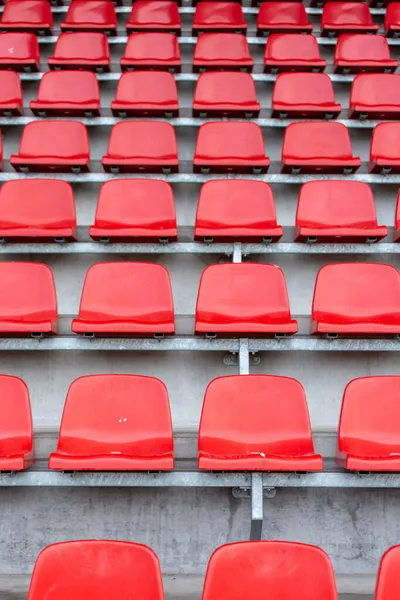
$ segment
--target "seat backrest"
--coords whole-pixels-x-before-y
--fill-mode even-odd
[[[28,59],[36,59],[39,63],[40,57],[39,43],[37,37],[34,33],[26,32],[0,32],[0,56],[3,62],[7,63],[10,58],[18,58],[19,60]],[[10,56],[10,48],[13,48],[13,52]]]
[[[387,40],[384,36],[380,35],[369,36],[367,37],[363,34],[341,34],[338,39],[335,50],[335,62],[341,59],[349,60],[372,61],[385,60],[390,59],[390,52]]]
[[[258,159],[260,156],[265,157],[264,141],[262,131],[259,125],[255,123],[247,122],[223,122],[205,123],[200,126],[197,139],[195,152],[197,157],[224,157],[228,158],[245,157],[249,159]]]
[[[394,159],[398,161],[400,149],[400,123],[396,122],[386,122],[384,123],[379,123],[374,129],[372,134],[370,156],[371,162],[377,158]]]
[[[325,158],[347,159],[352,157],[352,149],[351,142],[348,130],[343,124],[332,122],[299,122],[291,123],[285,130],[282,152],[283,157],[299,159],[307,159],[317,157],[322,159]]]
[[[43,99],[47,101],[62,102],[68,100],[79,102],[100,102],[100,90],[95,72],[85,71],[73,71],[65,70],[63,71],[52,71],[44,73],[39,85],[38,96],[38,100]]]
[[[250,52],[246,36],[241,34],[224,32],[226,33],[206,33],[199,35],[195,49],[195,57],[201,58],[202,57],[218,59],[229,59],[242,58],[247,55],[250,58]]]
[[[124,52],[124,57],[140,60],[144,60],[154,58],[167,60],[180,55],[179,45],[175,34],[166,32],[138,32],[130,34]]]
[[[375,591],[375,600],[391,600],[398,597],[400,585],[400,545],[397,545],[390,548],[383,554],[379,567]]]
[[[21,139],[19,153],[22,155],[36,157],[41,156],[73,159],[89,155],[89,141],[86,127],[83,123],[75,121],[47,120],[38,121],[29,123],[24,127]]]
[[[178,101],[178,94],[176,82],[172,73],[161,71],[135,71],[133,72],[124,72],[120,78],[117,87],[116,98],[121,101],[134,103],[146,99],[149,105],[159,99],[165,102],[170,101]]]
[[[300,60],[320,59],[320,52],[318,42],[315,36],[292,33],[288,34],[271,34],[267,39],[265,50],[265,58],[275,59],[279,60],[292,59]]]
[[[350,107],[359,104],[373,107],[375,105],[389,105],[395,107],[400,107],[400,79],[397,75],[384,73],[362,73],[355,76],[351,89],[350,100]]]
[[[280,73],[277,78],[274,86],[272,104],[275,102],[287,103],[293,105],[306,104],[310,102],[321,105],[335,103],[335,98],[334,91],[332,82],[329,76],[323,73]]]
[[[178,152],[175,131],[173,126],[169,122],[153,121],[127,121],[120,122],[113,126],[110,136],[107,154],[120,158],[127,158],[131,157],[140,158],[153,157],[171,159],[176,158]]]
[[[372,18],[368,4],[362,2],[332,1],[325,4],[322,12],[321,25],[331,23],[337,25],[345,24],[349,23],[356,24],[368,25],[372,24]]]
[[[33,446],[33,440],[32,421],[29,391],[24,381],[17,377],[6,375],[0,375],[0,456],[12,456],[25,451],[30,451]]]
[[[290,23],[303,24],[308,23],[308,19],[305,7],[301,2],[267,1],[269,2],[263,2],[260,6],[258,20],[259,24],[278,23]]]
[[[250,73],[245,72],[213,71],[201,73],[197,82],[194,96],[195,102],[200,102],[204,101],[210,104],[210,109],[214,103],[221,99],[227,102],[235,103],[246,102],[250,100],[256,101],[256,90],[253,78]]]
[[[62,59],[62,58],[95,60],[101,58],[110,59],[110,54],[107,36],[102,32],[82,32],[64,32],[60,34],[57,40],[54,52],[54,57]]]

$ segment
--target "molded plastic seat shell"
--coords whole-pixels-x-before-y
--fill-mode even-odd
[[[51,35],[51,31],[53,24],[53,20],[51,6],[49,0],[8,0],[5,2],[0,24],[0,30],[7,31],[30,32],[36,33],[40,35]]]
[[[307,118],[333,118],[339,115],[341,109],[341,105],[335,102],[335,96],[332,82],[329,76],[323,73],[281,73],[277,78],[274,87],[272,99],[272,117]]]
[[[193,116],[212,117],[224,117],[228,116],[233,117],[258,117],[260,110],[260,105],[257,98],[255,85],[251,74],[244,72],[208,72],[200,74],[195,90],[193,104]]]
[[[327,265],[321,268],[318,273],[315,286],[312,310],[312,334],[337,334],[365,336],[378,336],[396,334],[400,333],[400,277],[397,269],[390,265],[371,263],[341,263]]]
[[[82,71],[51,71],[43,74],[39,86],[37,99],[30,102],[30,108],[35,115],[44,116],[98,116],[100,113],[100,90],[96,75],[92,72]]]
[[[312,35],[304,35],[300,33],[282,34],[275,34],[273,33],[268,36],[265,48],[264,59],[264,72],[304,71],[324,71],[326,64],[326,60],[321,58],[320,51],[317,39]]]
[[[266,173],[270,164],[270,160],[265,154],[263,135],[259,125],[251,122],[214,122],[202,124],[199,128],[196,145],[193,166],[194,172],[214,172]]]
[[[166,470],[174,468],[172,426],[167,387],[158,379],[137,375],[120,375],[94,375],[77,378],[70,386],[65,403],[56,452],[51,454],[49,460],[49,468],[54,470],[101,471],[119,471]]]
[[[0,71],[0,114],[7,116],[18,116],[22,115],[23,105],[22,88],[20,79],[18,73],[11,71]]]
[[[64,121],[44,120],[29,123],[24,128],[22,135],[18,155],[10,155],[10,163],[17,171],[62,172],[77,171],[81,172],[89,170],[90,158],[89,141],[86,126],[80,122],[72,121]]]
[[[195,227],[195,239],[199,241],[206,241],[229,242],[240,241],[247,242],[278,241],[282,234],[282,227],[277,222],[273,193],[270,185],[262,181],[225,179],[206,182],[201,189],[198,202]]]
[[[110,70],[110,54],[107,36],[101,32],[65,32],[59,35],[55,48],[53,56],[48,58],[48,62],[50,69],[77,69],[97,71],[101,72]]]
[[[202,32],[212,31],[217,32],[227,32],[246,33],[247,29],[247,24],[244,18],[242,7],[240,3],[231,1],[209,1],[205,0],[198,3],[196,7],[192,25],[192,35],[195,36]]]
[[[179,102],[177,86],[174,76],[170,72],[154,71],[137,71],[123,73],[118,82],[115,99],[111,102],[111,108],[114,116],[156,116],[175,117],[179,116]]]
[[[299,122],[290,124],[285,131],[282,150],[282,173],[343,173],[354,173],[361,165],[360,158],[353,156],[351,142],[348,130],[343,124],[332,122]]]
[[[385,15],[384,26],[385,33],[387,37],[398,37],[400,34],[400,2],[390,2],[387,7]]]
[[[115,124],[111,131],[107,153],[102,159],[103,168],[107,171],[118,170],[122,172],[149,172],[153,173],[164,172],[179,172],[178,149],[174,127],[169,122],[155,121],[126,121]]]
[[[87,273],[83,288],[78,318],[72,320],[72,331],[76,333],[85,333],[105,335],[129,335],[174,334],[174,311],[171,284],[168,271],[161,265],[149,263],[121,262],[119,263],[99,263],[92,266]],[[108,282],[113,282],[111,287]]]
[[[391,174],[400,173],[400,123],[394,122],[392,123],[379,123],[374,129],[372,135],[370,154],[369,173],[378,173]]]
[[[331,180],[329,181],[313,181],[305,183],[301,188],[299,198],[296,217],[296,241],[301,242],[308,241],[317,242],[347,242],[378,241],[387,235],[387,227],[378,225],[373,194],[369,185],[363,182],[353,181]]]
[[[53,274],[50,268],[46,265],[38,263],[20,262],[1,262],[0,267],[0,336],[52,334],[57,333],[57,301]]]
[[[297,322],[291,318],[288,295],[284,275],[281,269],[275,265],[250,263],[228,263],[208,266],[202,273],[197,300],[195,334],[220,334],[246,337],[251,336],[273,336],[279,334],[293,334],[297,332]]]
[[[0,189],[0,237],[8,241],[26,241],[35,242],[53,241],[57,238],[72,241],[76,240],[76,213],[72,186],[67,182],[54,179],[26,179],[5,182]]]
[[[90,227],[90,234],[95,240],[128,241],[139,241],[158,242],[162,239],[176,242],[177,236],[176,214],[172,187],[168,182],[146,179],[122,179],[107,182],[101,188],[97,206],[94,225]]]
[[[322,14],[320,27],[321,31],[321,36],[332,36],[339,35],[343,33],[376,33],[379,28],[378,24],[373,23],[369,7],[366,3],[362,2],[328,2],[324,5]]]
[[[200,70],[246,70],[252,72],[254,61],[251,56],[249,46],[245,35],[224,32],[226,33],[204,33],[199,36],[197,40],[194,52],[193,65],[193,72],[197,72]]]
[[[149,32],[166,31],[180,35],[181,31],[181,21],[178,6],[176,2],[172,0],[137,0],[133,3],[129,19],[126,24],[126,29],[128,34],[135,31],[151,31]]]
[[[117,18],[113,2],[109,0],[73,0],[69,5],[65,20],[60,23],[61,31],[72,31],[103,32],[113,36],[117,33]]]
[[[386,600],[396,595],[399,584],[399,570],[398,570],[400,558],[400,545],[396,545],[388,549],[383,555],[379,567],[377,578],[375,593],[375,600]]]
[[[337,463],[345,469],[359,471],[400,472],[400,435],[399,414],[400,376],[371,376],[352,380],[347,386],[344,393],[339,424],[337,456]]]
[[[295,32],[302,33],[312,33],[313,25],[309,22],[305,7],[301,2],[293,2],[270,1],[261,3],[257,18],[257,35],[261,36],[267,33],[291,33]]]
[[[40,70],[40,55],[38,39],[34,33],[10,32],[0,32],[0,69],[11,69],[15,71],[36,72]],[[13,48],[13,52],[10,54],[10,48]]]
[[[198,467],[205,470],[236,471],[248,470],[255,471],[321,471],[323,466],[322,456],[315,454],[305,392],[301,384],[293,378],[265,375],[235,375],[215,378],[208,386],[205,395],[200,423],[199,438]]]
[[[334,69],[335,73],[348,73],[371,72],[394,72],[398,65],[398,60],[392,60],[390,54],[390,49],[387,41],[385,37],[380,35],[370,36],[367,37],[363,34],[344,34],[339,36],[336,46],[334,57]]]
[[[373,74],[358,74],[354,80],[351,89],[349,111],[349,118],[366,118],[379,120],[386,119],[400,119],[400,76],[392,74],[375,73]]]
[[[34,456],[33,434],[30,401],[28,388],[23,380],[17,377],[6,375],[0,375],[0,438],[0,471],[21,471],[27,469],[33,464]]]
[[[398,242],[400,239],[400,189],[397,196],[396,212],[395,215],[395,226],[394,237],[393,241]]]
[[[138,32],[130,35],[122,57],[120,63],[122,71],[138,69],[143,70],[147,69],[166,70],[180,72],[181,68],[181,60],[179,44],[176,35],[171,33],[163,32],[154,33],[150,32]]]
[[[36,561],[28,594],[28,600],[43,600],[47,595],[47,600],[66,600],[70,599],[101,600],[116,597],[120,600],[130,600],[133,594],[139,597],[146,595],[146,600],[164,600],[161,571],[157,555],[148,547],[137,543],[105,540],[87,540],[83,541],[71,541],[53,544],[42,550]]]

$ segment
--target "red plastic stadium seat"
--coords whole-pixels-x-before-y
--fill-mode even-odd
[[[48,62],[50,69],[78,69],[95,71],[100,72],[109,71],[110,65],[110,52],[107,37],[104,33],[98,32],[65,32],[59,36],[55,47],[53,56],[48,58]]]
[[[400,34],[400,2],[392,2],[387,6],[384,23],[384,27],[385,33],[387,37],[398,37]]]
[[[312,33],[313,25],[309,23],[305,7],[301,2],[286,2],[268,1],[261,4],[257,18],[257,35],[261,36],[267,33],[291,33],[295,32],[302,33]]]
[[[211,241],[224,242],[241,241],[246,242],[278,241],[282,234],[282,227],[277,224],[275,206],[272,188],[266,182],[250,180],[229,179],[209,181],[202,186],[199,197],[196,217],[195,232],[195,240],[211,242]]]
[[[376,126],[373,131],[371,144],[370,155],[369,172],[372,173],[392,174],[400,172],[400,122],[392,123],[381,123]]]
[[[19,335],[30,335],[38,337],[44,334],[57,334],[57,301],[53,273],[47,265],[27,262],[1,262],[0,267],[0,336]]]
[[[167,174],[179,171],[178,151],[174,127],[170,123],[159,121],[126,121],[115,124],[111,131],[107,153],[102,159],[103,168],[108,172],[141,172],[145,171],[153,173],[163,172]]]
[[[244,35],[232,33],[204,33],[199,36],[194,50],[193,67],[193,72],[209,70],[215,70],[234,71],[238,70],[251,72],[253,68],[254,62],[250,54],[249,46],[246,38]]]
[[[148,32],[141,32],[130,34],[123,56],[120,61],[121,70],[132,70],[136,69],[145,70],[153,69],[158,70],[168,70],[174,72],[180,72],[181,68],[181,60],[179,44],[176,35],[165,32],[154,33]]]
[[[133,3],[129,19],[126,25],[127,34],[137,31],[151,31],[149,32],[166,31],[180,35],[181,31],[181,21],[178,6],[176,2],[172,0],[138,0]]]
[[[118,82],[115,100],[112,101],[111,106],[114,116],[124,117],[129,116],[164,116],[168,118],[179,116],[179,101],[177,87],[174,76],[170,72],[154,71],[124,72]]]
[[[235,375],[215,378],[208,386],[205,394],[199,430],[198,459],[198,469],[228,471],[232,470],[273,471],[321,471],[323,466],[322,456],[315,454],[305,392],[301,384],[294,379],[287,377],[260,375]]]
[[[11,71],[0,71],[0,114],[7,116],[21,116],[23,107],[22,88],[20,79],[18,73]]]
[[[384,554],[381,560],[378,572],[375,594],[375,600],[386,600],[395,597],[399,588],[399,573],[400,551],[400,546],[396,545],[388,549]]]
[[[90,227],[90,234],[94,239],[104,241],[175,241],[177,237],[176,215],[173,192],[168,182],[146,179],[121,179],[105,182],[100,191],[94,225]]]
[[[335,73],[343,73],[376,72],[394,72],[398,65],[398,61],[391,59],[389,46],[385,37],[380,35],[366,37],[364,34],[343,34],[338,39],[336,46],[334,58],[334,69]]]
[[[333,36],[345,33],[376,33],[379,28],[378,24],[373,23],[369,7],[366,3],[362,2],[327,2],[324,6],[321,19],[321,36]]]
[[[240,117],[245,116],[249,118],[258,117],[260,110],[260,105],[257,99],[255,84],[251,75],[245,72],[207,72],[200,75],[195,89],[193,105],[193,117],[208,117]]]
[[[74,0],[70,3],[65,20],[60,25],[62,31],[72,31],[103,32],[109,35],[115,35],[117,31],[117,20],[114,5],[110,0]]]
[[[369,335],[385,335],[400,333],[400,277],[397,269],[390,265],[371,263],[345,263],[327,265],[320,269],[317,276],[314,293],[312,312],[312,333],[320,334]]]
[[[316,72],[323,71],[326,65],[326,59],[321,59],[319,47],[317,40],[314,36],[292,33],[290,34],[270,34],[266,42],[264,58],[264,72],[271,72],[275,73],[287,71],[312,71]]]
[[[244,18],[242,7],[238,2],[228,1],[209,1],[205,0],[198,3],[196,7],[192,25],[192,35],[197,35],[203,32],[211,31],[216,32],[227,32],[246,33],[247,29],[247,24]]]
[[[333,118],[339,115],[341,109],[341,105],[335,102],[335,96],[332,82],[329,76],[323,73],[281,73],[277,78],[274,87],[272,99],[272,117],[291,118]]]
[[[157,334],[174,334],[174,311],[171,284],[168,271],[162,265],[147,263],[121,262],[119,263],[102,263],[96,264],[89,269],[86,276],[83,288],[78,318],[72,320],[72,331],[76,333],[108,335]],[[112,287],[107,283],[112,281]]]
[[[81,172],[89,170],[90,160],[89,142],[86,127],[82,123],[74,121],[59,121],[50,120],[31,122],[25,126],[22,135],[18,154],[10,155],[10,163],[17,171],[24,172],[34,171],[43,172]]]
[[[0,24],[0,30],[7,31],[30,32],[36,33],[40,35],[51,35],[51,31],[53,24],[53,20],[50,2],[47,0],[7,0],[4,7]]]
[[[375,73],[373,74],[358,74],[355,78],[352,85],[350,98],[349,115],[350,118],[375,119],[379,120],[386,119],[400,119],[400,75]]]
[[[70,386],[65,403],[56,453],[51,454],[49,460],[49,468],[54,470],[103,471],[117,471],[166,470],[174,468],[172,426],[167,387],[157,378],[134,375],[94,375],[77,378]]]
[[[139,596],[145,595],[147,600],[164,600],[161,572],[157,556],[149,547],[131,542],[100,540],[86,540],[57,543],[46,547],[39,555],[36,561],[28,594],[28,600],[42,600],[47,596],[49,600],[66,600],[74,598],[78,600],[104,600],[115,596],[120,600],[130,600],[133,594]]]
[[[0,69],[11,69],[15,71],[35,72],[40,70],[40,55],[38,39],[34,33],[8,32],[0,32]]]
[[[371,376],[352,380],[347,386],[344,393],[339,426],[337,456],[337,463],[346,469],[358,471],[400,471],[400,429],[399,412],[400,376]]]
[[[213,172],[230,172],[253,173],[258,174],[267,172],[271,161],[265,154],[264,141],[260,126],[254,123],[238,122],[214,122],[201,125],[198,133],[193,164],[193,171],[206,173]]]
[[[17,377],[5,375],[0,375],[0,435],[1,439],[0,448],[0,471],[21,471],[27,469],[32,465],[34,460],[33,437],[32,422],[29,392],[25,382],[21,379]]]
[[[90,117],[100,115],[100,90],[96,75],[92,72],[80,71],[51,71],[44,73],[39,86],[37,99],[30,102],[30,107],[33,113],[41,117],[48,116],[83,116]]]
[[[387,235],[387,226],[378,226],[373,194],[370,186],[363,182],[351,181],[313,181],[305,183],[300,191],[296,217],[296,241],[301,242],[376,242]]]
[[[342,173],[346,174],[353,173],[361,166],[360,158],[353,156],[351,142],[348,130],[343,124],[332,122],[299,122],[290,124],[286,129],[284,137],[282,152],[282,173]]]
[[[291,318],[289,303],[284,274],[279,267],[267,264],[244,263],[210,265],[204,271],[201,277],[197,301],[195,333],[214,336],[217,334],[249,336],[257,335],[262,336],[292,334],[297,332],[297,322]]]
[[[399,190],[397,198],[396,210],[395,217],[395,222],[394,241],[396,242],[400,241],[400,190]]]
[[[53,179],[25,179],[5,182],[0,189],[0,237],[8,241],[52,241],[61,241],[68,240],[72,241],[76,239],[76,217],[73,190],[69,183]]]

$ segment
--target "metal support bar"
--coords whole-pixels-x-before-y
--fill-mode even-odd
[[[242,261],[242,245],[240,242],[236,242],[234,243],[233,252],[233,263],[241,263]]]
[[[249,340],[246,338],[241,338],[239,341],[239,371],[240,375],[249,375]]]
[[[262,473],[251,473],[251,517],[250,540],[262,540],[263,513],[263,484]]]

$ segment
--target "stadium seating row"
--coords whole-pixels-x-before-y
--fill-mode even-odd
[[[170,470],[174,468],[174,448],[171,415],[167,388],[160,379],[137,375],[91,375],[78,378],[70,386],[66,398],[56,451],[50,455],[48,465],[51,470],[72,471],[141,471]],[[217,378],[210,382],[205,393],[199,430],[198,447],[198,469],[224,471],[321,471],[323,467],[322,455],[315,453],[305,391],[298,381],[289,377],[265,375],[236,375]],[[354,379],[346,387],[341,408],[336,459],[339,466],[352,471],[400,472],[400,433],[398,399],[400,391],[400,376],[375,376]],[[0,471],[19,471],[29,468],[34,463],[34,444],[29,392],[24,381],[14,376],[0,375]]]

